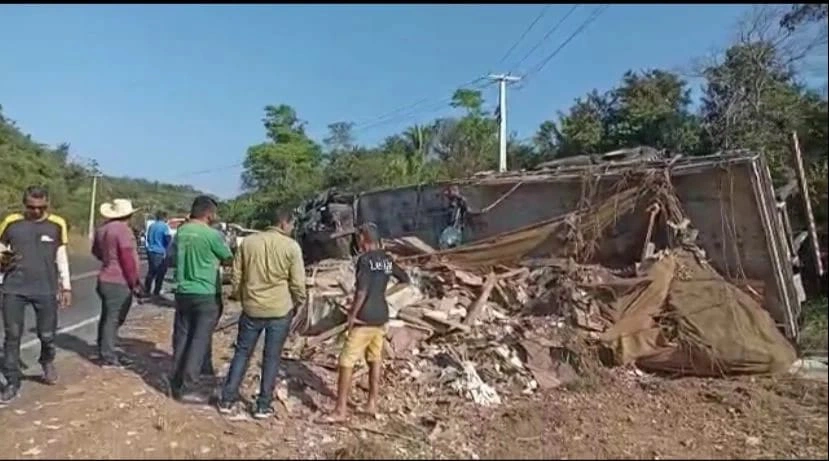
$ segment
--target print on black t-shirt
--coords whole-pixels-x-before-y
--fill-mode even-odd
[[[381,326],[388,322],[389,318],[388,306],[385,293],[389,279],[392,275],[401,282],[409,283],[409,276],[386,254],[384,250],[379,249],[364,253],[358,258],[356,274],[356,291],[366,291],[366,301],[356,317],[360,323],[369,326]]]

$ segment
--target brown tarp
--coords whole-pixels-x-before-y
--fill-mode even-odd
[[[617,362],[623,364],[634,362],[641,368],[646,370],[698,376],[719,376],[737,374],[772,374],[786,371],[797,357],[794,349],[776,327],[770,316],[751,296],[726,281],[711,267],[688,250],[676,250],[654,263],[648,271],[650,281],[633,289],[615,303],[616,323],[601,336],[601,340],[612,349]]]
[[[619,217],[631,213],[643,197],[653,201],[653,194],[649,194],[648,184],[636,183],[628,187],[617,191],[597,204],[578,211],[560,216],[452,249],[402,259],[417,259],[424,260],[438,258],[454,266],[470,268],[516,263],[526,256],[541,253],[571,256],[598,240],[606,231],[616,223]]]
[[[778,329],[767,312],[752,297],[724,279],[689,246],[663,252],[661,259],[653,261],[644,280],[632,280],[630,285],[581,287],[585,289],[603,289],[616,295],[607,310],[611,326],[599,338],[612,351],[618,364],[634,363],[643,369],[687,375],[710,376],[749,373],[775,373],[787,370],[796,357],[795,351]],[[623,216],[643,210],[650,204],[658,203],[665,216],[662,225],[668,220],[678,223],[683,221],[683,214],[666,175],[644,175],[637,181],[622,181],[613,193],[594,205],[569,214],[446,251],[413,257],[425,263],[435,259],[457,266],[476,267],[514,263],[531,254],[573,257],[579,262],[588,262],[590,246],[602,238]],[[645,236],[637,241],[641,246]]]

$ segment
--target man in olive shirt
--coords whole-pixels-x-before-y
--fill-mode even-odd
[[[232,253],[221,237],[209,224],[216,220],[217,203],[209,196],[199,196],[194,200],[188,222],[179,227],[174,238],[174,254],[176,270],[176,310],[173,333],[174,364],[171,382],[171,390],[174,398],[185,401],[204,402],[207,396],[198,395],[195,390],[219,312],[217,298],[220,288],[217,273],[220,264],[231,262]]]
[[[273,226],[261,233],[250,235],[243,240],[234,257],[232,283],[234,296],[241,301],[243,311],[238,323],[238,334],[235,351],[218,406],[220,413],[230,412],[238,398],[238,390],[246,371],[249,360],[261,333],[265,332],[260,390],[253,413],[254,418],[267,418],[274,412],[271,406],[282,349],[289,333],[295,307],[304,303],[306,299],[305,276],[302,253],[298,243],[289,236],[294,228],[293,218],[288,211],[276,212]]]

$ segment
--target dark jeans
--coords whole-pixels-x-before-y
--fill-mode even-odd
[[[215,370],[213,366],[212,351],[212,334],[209,340],[205,357],[205,358],[201,368],[201,374],[205,376],[215,376]],[[221,293],[217,293],[216,298],[216,302],[218,306],[218,311],[216,321],[213,326],[214,331],[223,314],[224,308],[223,298]]]
[[[36,318],[36,332],[41,343],[40,364],[52,363],[56,355],[54,341],[56,334],[58,304],[56,294],[33,295],[9,294],[2,294],[2,310],[5,334],[4,343],[4,375],[9,383],[19,384],[21,379],[20,358],[21,337],[24,332],[25,306],[31,304],[35,310]]]
[[[261,332],[265,331],[265,341],[263,349],[262,366],[260,385],[260,391],[257,401],[258,405],[267,406],[271,404],[277,376],[282,350],[288,336],[293,315],[289,314],[283,317],[275,318],[254,318],[241,314],[238,325],[238,334],[235,346],[235,351],[222,392],[222,400],[226,402],[235,402],[238,398],[238,391],[248,367],[249,362]]]
[[[128,286],[114,283],[99,282],[96,289],[101,301],[101,314],[98,326],[97,344],[100,357],[104,360],[113,361],[117,360],[115,349],[115,344],[117,340],[118,329],[122,326],[126,319],[132,304],[132,293]]]
[[[156,295],[160,294],[167,269],[167,262],[165,254],[149,252],[147,253],[148,269],[145,280],[144,287],[146,293]]]
[[[174,393],[184,393],[191,392],[197,383],[201,369],[204,365],[208,348],[211,343],[213,331],[217,320],[219,308],[217,304],[215,295],[177,294],[175,298],[176,309],[173,332],[173,370],[171,384]]]

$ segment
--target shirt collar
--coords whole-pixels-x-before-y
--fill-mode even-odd
[[[266,229],[269,231],[274,231],[280,233],[280,234],[288,236],[288,235],[285,231],[280,228],[276,226],[270,226]]]

